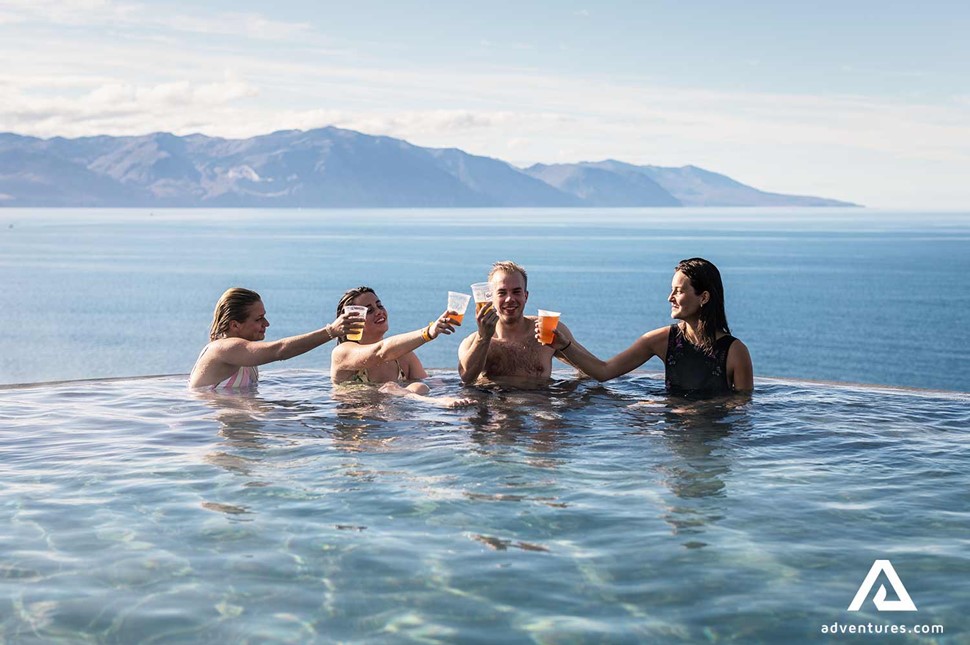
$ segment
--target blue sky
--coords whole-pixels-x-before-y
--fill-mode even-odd
[[[331,125],[403,138],[418,145],[458,148],[522,165],[616,158],[630,163],[702,166],[766,190],[831,197],[878,207],[969,208],[970,191],[970,5],[948,2],[686,2],[374,2],[144,2],[121,0],[0,0],[0,130],[43,137],[141,134],[154,131],[245,137],[277,130]]]

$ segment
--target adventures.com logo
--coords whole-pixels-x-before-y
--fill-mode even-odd
[[[918,611],[901,580],[889,560],[875,560],[869,572],[849,606],[847,611],[859,611],[864,601],[868,596],[880,573],[884,573],[892,586],[898,599],[894,601],[886,601],[887,593],[885,585],[881,585],[873,600],[878,611]]]
[[[881,574],[885,576],[897,599],[887,600],[888,593],[885,584],[881,584],[872,598],[872,602],[878,612],[914,612],[918,610],[901,579],[889,560],[875,560],[873,564],[847,609],[851,612],[859,612],[870,595]],[[841,624],[836,622],[821,627],[821,634],[873,634],[877,635],[894,634],[943,634],[943,625],[876,625],[872,623],[862,624]]]

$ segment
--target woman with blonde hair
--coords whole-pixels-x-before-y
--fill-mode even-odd
[[[261,298],[257,292],[237,287],[223,293],[216,305],[210,330],[210,342],[203,348],[190,375],[189,386],[193,388],[240,389],[256,387],[258,380],[258,366],[298,356],[334,339],[360,328],[364,320],[358,315],[338,315],[333,322],[318,330],[273,341],[265,341],[265,332],[269,325]]]

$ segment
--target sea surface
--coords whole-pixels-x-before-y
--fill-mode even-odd
[[[30,210],[0,209],[0,385],[0,643],[218,643],[440,642],[485,643],[765,643],[846,642],[965,643],[970,639],[970,442],[970,286],[970,214],[860,210],[572,210],[258,211]],[[466,291],[499,259],[514,259],[529,269],[529,311],[555,308],[580,340],[602,356],[622,350],[641,333],[670,323],[666,300],[674,264],[690,256],[708,257],[723,270],[731,330],[747,344],[755,361],[755,396],[691,403],[664,395],[658,361],[602,386],[560,366],[549,388],[526,392],[461,387],[455,371],[457,345],[470,328],[420,348],[434,394],[472,398],[471,405],[454,410],[387,396],[365,386],[334,391],[329,384],[329,346],[263,370],[258,391],[233,397],[189,391],[184,378],[206,340],[214,302],[228,286],[246,286],[262,293],[274,338],[301,333],[330,322],[342,291],[365,283],[375,288],[389,310],[392,333],[420,328],[444,310],[447,290]],[[918,612],[888,612],[875,605],[883,587],[894,601],[900,591],[884,571],[863,595],[860,611],[847,611],[875,562],[888,560]],[[840,627],[908,630],[904,636],[826,634]]]
[[[444,311],[447,290],[470,292],[470,283],[484,280],[492,261],[512,258],[529,270],[528,314],[541,308],[562,311],[562,320],[588,348],[605,357],[621,351],[644,332],[670,323],[667,300],[673,268],[683,258],[702,256],[718,265],[724,277],[729,324],[751,351],[757,376],[782,377],[970,391],[970,212],[937,213],[835,209],[601,209],[321,210],[148,210],[0,209],[0,305],[5,329],[0,339],[0,384],[92,378],[187,373],[206,341],[215,300],[230,286],[245,286],[262,294],[271,324],[268,339],[298,334],[331,322],[341,293],[360,284],[374,287],[388,308],[391,333],[418,329]],[[459,340],[472,331],[467,328],[419,349],[427,367],[456,368]],[[289,361],[285,367],[328,369],[328,346]],[[643,368],[662,370],[656,358]]]
[[[452,369],[432,374],[435,392],[471,396],[475,405],[451,411],[381,395],[365,386],[333,393],[325,371],[282,369],[265,375],[257,394],[231,397],[189,392],[181,376],[0,388],[0,643],[318,643],[345,642],[504,643],[966,643],[970,637],[969,395],[762,379],[753,399],[687,403],[666,397],[659,376],[634,373],[603,386],[559,371],[549,389],[526,392],[461,388]],[[881,585],[896,599],[891,580],[882,573],[857,611],[846,611],[876,560],[888,560],[917,611],[881,612],[873,602]],[[906,631],[907,635],[828,636],[830,626]]]

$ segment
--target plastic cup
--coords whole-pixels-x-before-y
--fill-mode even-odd
[[[548,345],[552,343],[554,339],[554,332],[558,325],[560,312],[547,311],[539,309],[538,313],[538,317],[540,325],[540,343],[544,345]]]
[[[367,307],[362,306],[348,305],[343,308],[343,314],[354,313],[359,313],[361,317],[366,318],[367,312]],[[361,340],[364,327],[362,324],[359,330],[348,333],[345,340],[356,341]]]
[[[483,282],[479,283],[475,283],[471,285],[472,292],[476,306],[476,316],[486,304],[488,304],[491,300],[492,295],[490,286],[488,282]]]
[[[449,314],[451,321],[457,324],[461,324],[466,310],[471,297],[467,294],[449,291],[447,309],[452,314]]]

